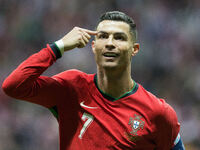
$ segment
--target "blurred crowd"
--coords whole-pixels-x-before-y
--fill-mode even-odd
[[[141,49],[138,55],[133,58],[132,67],[132,76],[134,80],[142,85],[157,96],[165,99],[176,111],[181,125],[181,136],[188,150],[200,150],[200,144],[200,64],[200,0],[182,0],[178,1],[170,0],[165,1],[155,0],[56,0],[50,0],[46,1],[38,0],[0,0],[0,85],[7,76],[24,60],[33,53],[38,52],[41,48],[45,47],[47,43],[51,43],[61,38],[75,26],[86,28],[91,30],[95,29],[99,16],[106,11],[115,10],[122,11],[133,17],[137,25],[138,33],[138,41],[141,45]],[[58,149],[58,125],[56,120],[47,109],[37,105],[21,101],[18,101],[5,95],[0,88],[0,150],[53,150]],[[67,69],[75,68],[88,73],[96,73],[96,67],[91,48],[91,43],[84,48],[68,52],[43,74],[51,76]]]

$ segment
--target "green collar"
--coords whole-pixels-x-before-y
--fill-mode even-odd
[[[117,98],[114,97],[108,94],[103,92],[99,87],[97,83],[98,83],[97,80],[97,74],[95,74],[94,78],[94,82],[97,88],[104,98],[108,99],[110,101],[115,101],[120,99],[124,97],[126,97],[130,95],[135,93],[137,91],[138,87],[139,87],[137,83],[133,80],[134,81],[134,85],[132,89],[121,96]]]

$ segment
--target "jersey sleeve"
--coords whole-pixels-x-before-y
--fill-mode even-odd
[[[172,149],[174,147],[174,143],[179,133],[180,129],[180,125],[178,121],[176,113],[173,108],[162,100],[161,101],[161,108],[160,112],[156,117],[155,121],[156,125],[156,143],[158,148],[156,149],[168,150]]]
[[[60,79],[52,78],[54,77],[41,76],[42,73],[55,62],[57,58],[56,54],[48,44],[47,47],[48,48],[44,48],[37,53],[34,54],[27,59],[18,66],[4,81],[2,87],[5,93],[10,96],[15,98],[27,101],[34,103],[39,104],[48,108],[54,106],[58,103],[60,98],[64,92],[61,91],[66,90],[63,86],[63,81]]]

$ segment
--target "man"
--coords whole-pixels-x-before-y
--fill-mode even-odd
[[[115,11],[104,13],[101,17],[98,25],[96,31],[93,31],[76,27],[67,34],[60,40],[50,45],[30,57],[21,64],[8,77],[3,84],[4,91],[9,95],[15,98],[39,104],[50,109],[56,117],[59,123],[60,145],[60,150],[92,150],[97,149],[101,150],[112,149],[157,150],[184,149],[179,133],[180,128],[175,111],[163,100],[156,97],[145,89],[131,78],[131,58],[139,52],[139,45],[136,41],[136,26],[133,20],[128,16],[121,12]],[[82,49],[88,42],[92,35],[95,35],[95,39],[92,43],[92,48],[95,58],[97,66],[97,74],[89,74],[76,70],[71,70],[65,71],[52,77],[41,76],[42,73],[66,52],[77,47]]]

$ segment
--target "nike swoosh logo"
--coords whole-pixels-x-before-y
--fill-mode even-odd
[[[97,109],[99,107],[94,107],[86,106],[84,103],[84,101],[80,103],[80,106],[91,109]]]

